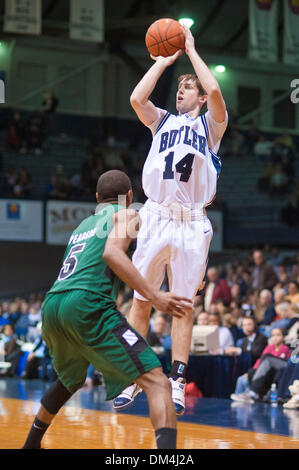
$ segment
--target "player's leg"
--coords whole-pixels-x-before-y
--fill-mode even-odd
[[[58,379],[50,388],[43,397],[41,401],[41,405],[30,430],[25,443],[22,449],[37,449],[41,448],[41,441],[46,431],[61,408],[69,399],[74,394],[68,391]]]
[[[149,327],[150,317],[152,306],[151,302],[138,299],[138,298],[134,297],[131,309],[128,316],[128,320],[130,324],[134,328],[144,337],[146,337],[148,332]]]
[[[173,405],[171,394],[171,387],[167,378],[163,373],[161,368],[156,368],[142,375],[135,381],[146,393],[148,400],[151,421],[155,431],[156,440],[158,449],[175,449],[177,433],[176,428],[176,418],[175,409]]]
[[[79,291],[74,291],[69,293],[49,295],[44,302],[42,311],[43,325],[43,338],[48,348],[53,361],[53,366],[58,376],[58,380],[56,380],[43,397],[41,401],[41,406],[34,421],[25,443],[23,449],[35,449],[40,448],[41,440],[49,426],[61,408],[77,390],[83,386],[85,382],[87,370],[89,363],[80,352],[80,343],[76,342],[76,333],[72,324],[67,321],[67,316],[72,316],[73,320],[76,321],[76,305],[81,301]],[[63,317],[63,325],[60,323]]]
[[[193,221],[189,223],[174,224],[175,234],[175,240],[168,269],[170,290],[179,295],[183,295],[190,299],[194,298],[205,276],[209,247],[212,236],[212,226],[208,219]],[[193,314],[189,314],[180,319],[173,318],[172,327],[172,366],[170,374],[170,380],[172,387],[172,394],[177,414],[179,416],[183,414],[185,410],[185,388],[187,367],[191,344],[193,324]]]
[[[128,316],[128,320],[131,326],[135,329],[144,337],[147,335],[149,327],[150,315],[152,307],[151,302],[141,300],[134,297],[132,306]],[[113,404],[114,409],[119,410],[124,410],[128,408],[133,404],[134,400],[142,391],[141,387],[134,383],[125,388],[119,396],[114,399]]]
[[[159,290],[165,276],[165,267],[168,260],[169,250],[167,246],[168,238],[164,235],[168,233],[165,229],[165,219],[161,224],[157,215],[148,212],[145,206],[143,209],[141,229],[138,235],[137,246],[132,259],[133,263],[143,277]],[[152,305],[143,297],[137,292],[135,292],[132,306],[128,318],[129,323],[144,337],[146,337],[149,327],[150,316]],[[132,384],[124,390],[119,396],[115,398],[113,405],[115,409],[120,410],[126,409],[132,405],[136,396],[143,390],[136,384]]]

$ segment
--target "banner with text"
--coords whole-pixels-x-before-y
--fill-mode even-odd
[[[22,241],[43,242],[43,203],[39,201],[9,200],[0,200],[0,241]]]
[[[211,241],[210,250],[212,252],[218,252],[222,251],[223,247],[223,213],[220,211],[215,210],[211,210],[207,209],[207,215],[212,225],[213,229],[213,237]]]
[[[70,26],[70,37],[74,39],[93,42],[104,42],[104,0],[72,0],[71,3]]]
[[[76,227],[81,223],[84,218],[88,217],[95,212],[96,207],[96,203],[75,202],[61,201],[48,201],[46,208],[46,244],[62,245],[66,245],[68,242],[71,234]]]
[[[278,17],[278,0],[250,0],[249,7],[249,58],[254,60],[266,62],[276,62],[278,55],[277,35],[278,31],[277,23]]]
[[[284,35],[283,58],[283,63],[291,65],[299,65],[299,0],[284,0]]]
[[[42,9],[41,0],[5,0],[4,32],[10,32],[24,34],[28,34],[37,35],[41,34],[42,26]]]

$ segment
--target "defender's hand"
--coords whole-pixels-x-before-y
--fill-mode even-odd
[[[168,314],[177,318],[181,318],[189,314],[193,313],[194,310],[192,301],[184,297],[179,296],[174,294],[170,292],[166,292],[158,291],[155,295],[154,299],[152,301],[154,307],[160,311]]]

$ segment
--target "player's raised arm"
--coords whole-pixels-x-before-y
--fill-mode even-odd
[[[192,303],[187,299],[168,292],[154,291],[150,285],[145,280],[134,266],[129,258],[126,254],[127,249],[134,238],[136,238],[138,230],[139,218],[137,214],[134,210],[125,209],[118,212],[114,215],[114,226],[106,242],[103,258],[116,275],[133,289],[137,291],[143,296],[152,302],[157,309],[169,314],[180,318],[184,316],[186,310],[189,313],[193,310]]]
[[[194,38],[189,28],[183,25],[183,29],[185,36],[185,51],[189,58],[193,66],[195,72],[202,86],[208,95],[207,104],[208,109],[213,118],[216,122],[221,123],[226,119],[226,106],[218,82],[205,63],[198,54],[195,48]]]
[[[157,108],[149,99],[149,98],[155,87],[158,80],[167,67],[173,63],[184,52],[180,50],[173,55],[168,57],[157,57],[151,56],[155,62],[142,78],[133,91],[130,97],[130,102],[138,117],[144,125],[149,126],[158,119],[159,115]]]

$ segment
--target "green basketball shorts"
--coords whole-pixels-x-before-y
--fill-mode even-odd
[[[131,384],[141,375],[157,367],[161,367],[160,361],[144,338],[133,328],[129,324],[123,315],[115,309],[104,310],[101,306],[101,297],[97,294],[82,290],[75,290],[59,293],[47,294],[42,309],[42,335],[53,360],[53,365],[61,382],[72,394],[84,385],[88,366],[92,364],[96,370],[103,374],[106,388],[106,400],[111,400],[120,394],[122,390]]]

